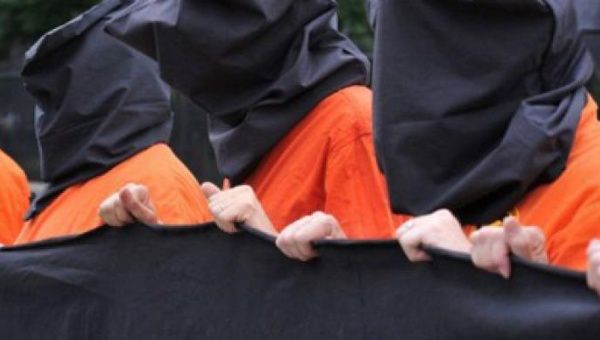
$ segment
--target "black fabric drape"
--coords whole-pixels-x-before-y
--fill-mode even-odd
[[[367,83],[368,74],[368,60],[350,40],[337,31],[336,4],[330,0],[224,0],[218,1],[172,0],[141,1],[107,27],[114,36],[158,61],[163,79],[209,113],[209,134],[220,171],[235,184],[244,180],[264,155],[301,119],[320,101],[337,90],[350,85]]]
[[[487,223],[503,216],[530,190],[540,184],[554,180],[564,170],[574,135],[587,94],[584,86],[592,74],[592,60],[580,41],[572,2],[562,0],[481,0],[477,1],[455,0],[377,0],[374,64],[374,123],[376,148],[379,162],[386,175],[393,209],[399,213],[424,214],[443,207],[452,209],[464,223]]]
[[[595,62],[595,71],[593,79],[590,82],[588,88],[597,102],[600,102],[600,1],[594,0],[572,0],[575,6],[578,16],[578,25],[583,37],[584,41],[591,52]]]
[[[40,154],[42,179],[50,185],[33,203],[28,218],[32,217],[46,207],[58,195],[68,187],[103,173],[122,161],[155,143],[168,141],[172,126],[169,89],[160,79],[157,66],[155,62],[107,35],[103,29],[109,19],[124,9],[132,1],[106,0],[71,21],[45,34],[27,52],[22,75],[26,88],[34,98],[37,105],[35,123],[36,134]]]
[[[119,229],[99,229],[78,238],[0,250],[0,328],[5,339],[302,339],[597,339],[600,332],[600,299],[586,287],[583,275],[519,262],[514,264],[512,278],[508,281],[476,269],[462,256],[435,251],[433,263],[409,264],[396,242],[354,242],[326,241],[317,246],[322,256],[311,263],[301,263],[285,258],[268,238],[245,232],[231,236],[221,232],[211,225],[178,229],[160,229],[137,225]]]

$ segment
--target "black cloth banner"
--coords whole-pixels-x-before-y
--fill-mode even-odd
[[[495,275],[476,270],[467,259],[459,255],[434,250],[434,261],[423,264],[410,264],[394,241],[355,242],[347,241],[327,241],[317,245],[322,257],[307,264],[287,259],[275,247],[271,239],[255,232],[244,232],[231,236],[221,232],[211,225],[186,228],[166,229],[136,225],[122,229],[101,228],[77,238],[45,242],[18,248],[5,248],[0,251],[0,328],[3,339],[316,339],[359,339],[372,338],[417,339],[598,339],[600,332],[600,299],[584,286],[584,275],[520,262],[514,265],[512,278],[507,281]]]

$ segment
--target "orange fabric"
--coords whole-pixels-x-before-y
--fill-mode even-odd
[[[67,189],[36,217],[27,223],[18,238],[16,243],[23,243],[55,237],[82,233],[90,230],[102,224],[98,214],[98,209],[102,201],[128,183],[132,182],[148,186],[160,220],[167,224],[187,224],[202,223],[213,219],[208,210],[207,203],[195,178],[174,154],[166,144],[157,144],[139,153],[116,166],[104,174]]]
[[[29,206],[30,193],[28,181],[24,172],[10,157],[0,150],[0,243],[6,245],[12,244],[20,232],[23,226],[23,218]]]
[[[568,160],[566,169],[558,179],[551,183],[537,188],[528,195],[517,206],[522,224],[542,227],[546,236],[549,259],[552,264],[563,266],[579,270],[585,270],[587,261],[586,249],[590,240],[600,235],[600,124],[596,119],[597,106],[590,97],[583,113],[577,131],[573,147]]]
[[[367,87],[353,86],[341,90],[327,97],[290,131],[262,161],[246,183],[253,187],[266,212],[278,230],[303,216],[320,210],[333,215],[337,218],[348,237],[357,239],[372,238],[389,238],[393,236],[395,228],[403,222],[404,218],[392,215],[390,209],[384,178],[377,167],[372,137],[372,93]]]

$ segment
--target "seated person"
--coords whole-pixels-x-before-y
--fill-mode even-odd
[[[10,245],[14,242],[21,230],[23,225],[23,218],[29,206],[30,194],[29,184],[25,173],[14,160],[0,149],[0,244],[5,245]]]
[[[108,25],[109,33],[157,60],[164,80],[185,95],[208,113],[210,139],[216,155],[219,170],[235,185],[251,185],[275,229],[279,230],[306,215],[319,210],[334,215],[350,238],[390,238],[402,218],[391,214],[384,179],[377,166],[372,139],[372,93],[365,85],[368,77],[368,60],[351,41],[337,30],[335,2],[330,2],[281,0],[276,6],[266,0],[252,0],[236,9],[236,17],[231,17],[231,7],[184,0],[180,2],[147,1],[138,3]],[[237,30],[215,30],[214,23],[222,23]],[[256,16],[265,19],[257,23]]]
[[[32,204],[27,221],[15,243],[24,243],[53,237],[83,233],[102,224],[96,209],[106,197],[131,181],[142,183],[150,188],[157,207],[156,214],[164,223],[187,224],[204,222],[212,219],[197,181],[166,144],[172,128],[172,117],[168,87],[160,80],[156,63],[104,33],[105,22],[122,9],[121,2],[105,1],[73,20],[47,33],[27,52],[25,64],[22,74],[26,88],[36,101],[36,133],[40,154],[43,180],[49,183],[48,187]]]

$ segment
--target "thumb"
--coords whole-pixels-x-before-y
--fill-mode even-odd
[[[221,189],[214,184],[210,182],[203,182],[201,186],[202,191],[206,198],[208,199],[214,195],[222,191],[221,190]]]

